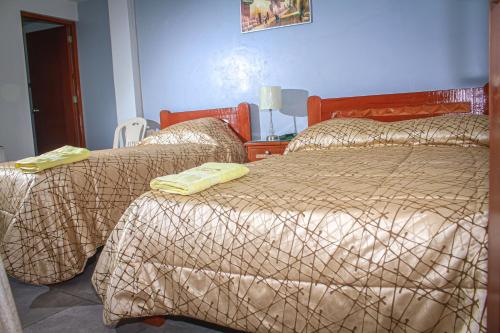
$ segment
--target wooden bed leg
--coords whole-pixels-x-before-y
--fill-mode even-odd
[[[165,322],[166,320],[164,317],[160,316],[156,316],[152,317],[149,317],[143,320],[143,321],[145,324],[153,326],[158,327],[162,326]]]

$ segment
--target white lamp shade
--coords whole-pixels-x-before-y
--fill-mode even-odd
[[[260,92],[260,110],[281,109],[282,105],[282,96],[281,87],[277,86],[262,86]]]

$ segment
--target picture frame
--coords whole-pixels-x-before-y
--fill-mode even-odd
[[[296,25],[311,23],[312,19],[311,0],[241,0],[240,11],[241,12],[240,19],[241,32],[246,33]]]

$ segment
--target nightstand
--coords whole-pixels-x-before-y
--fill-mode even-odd
[[[290,141],[250,141],[244,144],[247,150],[247,154],[249,162],[256,161],[274,156],[278,156],[283,154],[289,142]]]

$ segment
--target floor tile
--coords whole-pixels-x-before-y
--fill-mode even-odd
[[[90,258],[84,271],[79,275],[70,280],[57,284],[51,285],[50,287],[64,292],[84,299],[96,304],[100,304],[102,303],[100,299],[97,295],[92,285],[91,280],[92,275],[95,269],[96,263],[96,258]]]
[[[173,320],[167,319],[166,323],[160,327],[147,326],[141,333],[172,333],[170,332],[179,333],[216,333],[221,331],[216,330],[206,327],[183,321]]]
[[[75,333],[116,333],[137,333],[141,332],[145,329],[145,325],[140,322],[123,325],[117,328],[109,328],[104,325],[102,319],[102,305],[93,305],[89,306],[78,306],[66,309],[33,324],[23,329],[25,333],[64,333],[68,332]]]
[[[94,303],[63,292],[58,290],[52,289],[46,286],[35,286],[22,283],[10,278],[11,288],[21,322],[23,327],[27,326],[61,311],[68,307],[83,305],[89,305]]]

